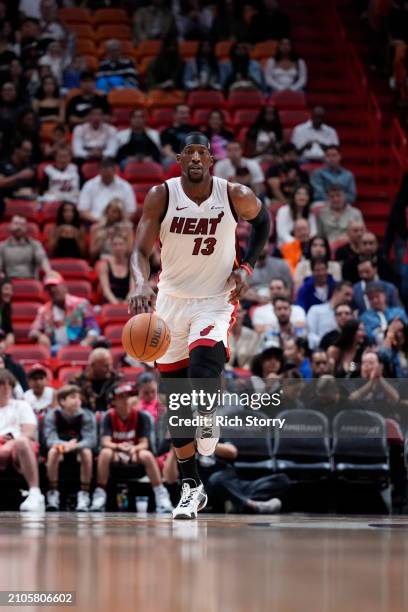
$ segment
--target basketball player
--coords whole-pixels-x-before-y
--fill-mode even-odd
[[[181,167],[182,177],[170,179],[150,190],[145,199],[142,217],[138,225],[131,265],[137,291],[129,302],[129,312],[134,315],[148,310],[153,293],[149,283],[149,258],[157,238],[160,238],[162,270],[159,277],[156,313],[168,323],[171,334],[171,341],[168,351],[156,364],[163,378],[185,378],[219,382],[225,362],[228,358],[228,335],[240,297],[248,289],[247,280],[269,236],[270,224],[268,212],[248,187],[211,176],[210,169],[213,163],[208,139],[201,132],[192,132],[186,136],[177,159]],[[182,495],[179,503],[173,512],[173,519],[191,519],[197,517],[197,512],[205,507],[207,498],[198,474],[195,454],[212,455],[220,434],[212,417],[209,426],[198,428],[195,436],[181,438],[173,435],[170,429],[182,479]],[[246,219],[251,225],[248,250],[240,266],[237,260],[235,232],[238,218]],[[198,409],[208,418],[207,405]]]

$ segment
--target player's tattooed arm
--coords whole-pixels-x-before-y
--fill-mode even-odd
[[[270,218],[268,213],[264,206],[251,189],[242,185],[230,183],[228,187],[229,196],[233,207],[237,216],[247,221],[251,224],[251,232],[249,237],[248,248],[245,254],[244,259],[239,268],[233,271],[230,278],[235,280],[235,288],[230,292],[229,302],[234,303],[244,296],[248,289],[248,280],[252,273],[257,260],[265,245],[269,237],[270,231]]]
[[[164,215],[167,201],[167,192],[166,188],[163,184],[152,188],[148,193],[144,201],[143,212],[142,216],[137,227],[134,248],[130,262],[131,270],[135,285],[135,289],[134,293],[129,300],[129,314],[133,315],[148,311],[154,293],[149,283],[150,268],[149,259],[156,241],[159,235],[161,221]]]

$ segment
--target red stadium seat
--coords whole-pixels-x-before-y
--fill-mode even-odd
[[[93,178],[98,174],[99,170],[99,162],[93,161],[95,162],[87,162],[82,165],[82,175],[85,181],[89,180]]]
[[[213,109],[205,108],[195,108],[193,115],[193,123],[198,126],[207,126],[208,118]],[[224,117],[224,121],[226,126],[231,125],[231,120],[230,113],[223,109],[216,109],[221,111]]]
[[[145,103],[145,97],[143,93],[138,90],[130,88],[124,88],[120,89],[114,89],[108,93],[108,101],[112,108],[129,108],[144,107]]]
[[[260,110],[254,109],[243,109],[241,110],[237,110],[234,114],[233,121],[235,128],[247,127],[251,126],[255,121],[258,116]]]
[[[97,41],[101,41],[111,39],[113,38],[121,40],[131,40],[132,36],[132,31],[129,25],[125,24],[105,24],[99,26],[96,30],[94,35]]]
[[[226,41],[221,41],[216,44],[215,47],[215,54],[218,60],[222,60],[229,59],[229,56],[231,48],[233,44],[233,41],[229,40],[224,40]]]
[[[92,290],[92,286],[90,282],[85,280],[67,279],[69,280],[65,280],[65,284],[67,287],[69,293],[75,296],[84,298],[88,300],[88,301],[92,301],[93,295]]]
[[[91,270],[88,262],[85,260],[70,258],[56,258],[50,260],[50,264],[52,269],[58,271],[66,280],[71,279],[90,280],[90,274]]]
[[[35,318],[37,314],[38,310],[42,305],[42,303],[33,301],[17,302],[13,301],[12,314],[12,318],[13,324],[19,322],[32,322]]]
[[[85,55],[90,55],[96,57],[97,53],[97,49],[96,45],[94,41],[86,38],[78,38],[75,43],[75,49],[77,54],[82,56]]]
[[[31,327],[32,323],[27,321],[13,322],[13,329],[15,340],[17,344],[27,344],[33,341],[29,339],[29,334]]]
[[[22,365],[31,365],[38,362],[44,365],[49,365],[50,359],[51,357],[49,349],[44,346],[40,345],[24,344],[26,345],[13,345],[7,348],[7,353],[16,361]]]
[[[143,182],[141,183],[154,182],[159,183],[163,181],[163,170],[160,164],[152,162],[130,162],[126,165],[123,176],[126,180],[132,183]]]
[[[264,98],[261,92],[257,91],[235,91],[230,94],[228,101],[228,106],[232,111],[237,109],[254,108],[260,110],[264,103]]]
[[[77,38],[95,40],[95,32],[93,28],[90,24],[84,23],[71,23],[69,26],[69,30],[76,35]]]
[[[126,323],[130,316],[128,313],[128,309],[127,304],[105,304],[102,306],[100,318],[102,327],[113,324],[120,324],[124,325]]]
[[[275,56],[276,51],[278,42],[274,40],[268,40],[255,44],[254,48],[251,52],[251,58],[260,61],[264,59],[268,59]]]
[[[185,92],[181,90],[165,91],[155,89],[157,90],[150,90],[147,96],[146,101],[146,107],[150,108],[167,107],[176,106],[176,105],[184,102],[185,96]]]
[[[307,107],[305,95],[303,92],[297,92],[288,90],[288,91],[275,92],[271,96],[267,103],[275,107],[279,110],[293,110],[306,109]]]
[[[140,183],[134,184],[132,185],[135,196],[138,204],[143,204],[145,198],[150,189],[154,186],[158,184],[157,182],[152,182],[148,183]]]
[[[120,365],[125,354],[123,347],[119,346],[115,346],[117,347],[112,347],[110,350],[112,356],[114,368],[118,368]]]
[[[170,126],[172,124],[174,117],[174,107],[164,107],[160,108],[153,108],[150,112],[150,117],[149,124],[154,127],[160,126],[165,128]]]
[[[283,110],[279,112],[279,116],[283,127],[286,128],[294,127],[299,124],[304,122],[310,119],[310,115],[309,111],[305,109],[306,110]]]
[[[188,60],[195,57],[197,53],[199,42],[192,40],[186,41],[180,41],[178,45],[180,54],[184,60]]]
[[[121,345],[121,339],[123,327],[123,325],[107,325],[104,330],[104,336],[113,344],[111,345],[117,346]]]
[[[113,123],[118,129],[125,128],[129,126],[130,122],[130,116],[134,109],[131,107],[125,107],[123,108],[114,108],[112,113]]]
[[[19,215],[25,217],[29,221],[37,221],[39,216],[38,205],[36,201],[25,200],[15,199],[8,199],[7,201],[5,214],[4,219],[9,220],[15,215]]]
[[[85,8],[73,7],[67,7],[59,9],[58,14],[59,19],[63,22],[68,24],[81,23],[91,23],[91,15],[89,10]]]
[[[57,213],[60,206],[62,202],[56,201],[51,202],[45,202],[43,206],[42,213],[42,222],[45,223],[55,222],[57,219]]]
[[[161,40],[143,40],[139,45],[136,50],[137,55],[139,59],[148,56],[154,57],[159,53],[161,45]]]
[[[123,377],[123,381],[135,384],[140,374],[144,373],[146,370],[142,367],[123,367],[125,368],[120,368],[119,371],[122,375]]]
[[[39,226],[34,222],[28,222],[28,236],[34,239],[39,240],[41,237]],[[0,241],[7,239],[10,235],[10,229],[9,231],[10,223],[0,223]]]
[[[44,302],[44,294],[43,287],[40,281],[32,279],[13,279],[12,283],[13,287],[13,301],[26,301],[31,300],[33,301]]]
[[[126,11],[122,9],[114,8],[100,8],[95,11],[93,15],[93,22],[95,26],[106,24],[122,24],[127,25],[129,22],[129,17]]]
[[[61,366],[58,371],[58,376],[57,380],[60,385],[65,385],[71,381],[77,376],[82,373],[84,367],[80,366]]]
[[[71,366],[85,366],[87,363],[89,355],[92,349],[88,346],[76,345],[71,345],[60,348],[57,354],[56,358],[58,361],[60,368],[62,365]]]
[[[193,111],[195,108],[219,109],[224,107],[225,101],[224,95],[220,91],[202,90],[192,91],[188,96],[187,103]]]

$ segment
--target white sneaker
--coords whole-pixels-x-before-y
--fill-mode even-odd
[[[92,499],[92,503],[90,507],[90,512],[103,512],[105,509],[107,497],[106,491],[100,487],[97,487],[94,491]]]
[[[155,490],[156,513],[161,514],[171,513],[173,510],[173,506],[172,506],[169,494],[166,488],[162,485],[156,492]]]
[[[27,512],[45,512],[45,502],[44,495],[42,495],[40,489],[31,489],[30,491],[26,491],[22,492],[23,496],[27,498],[25,500],[20,506],[20,511]]]
[[[60,495],[58,490],[49,490],[46,495],[46,509],[49,511],[58,511],[60,507]]]
[[[213,454],[220,437],[220,428],[215,423],[216,411],[211,412],[213,413],[205,414],[206,424],[202,426],[197,427],[196,434],[196,443],[198,454],[205,456],[209,456]]]
[[[77,500],[76,511],[79,512],[85,512],[89,511],[90,501],[90,495],[88,491],[79,491],[77,495]]]
[[[282,506],[281,501],[277,498],[272,498],[266,501],[255,501],[255,511],[261,514],[272,514],[277,513],[281,510]]]
[[[201,484],[197,487],[192,488],[188,482],[184,481],[182,487],[182,494],[178,505],[173,511],[173,519],[183,519],[185,520],[197,518],[197,512],[201,510],[206,506],[208,498],[204,490],[203,484]]]

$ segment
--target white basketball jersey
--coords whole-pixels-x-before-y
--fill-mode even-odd
[[[232,210],[227,191],[227,181],[213,176],[212,192],[209,198],[199,205],[187,197],[181,185],[181,178],[173,178],[166,181],[169,192],[168,208],[160,228],[161,254],[161,270],[159,278],[158,290],[166,294],[184,298],[206,298],[226,294],[232,289],[233,283],[228,284],[227,280],[233,269],[236,256],[236,219]]]

